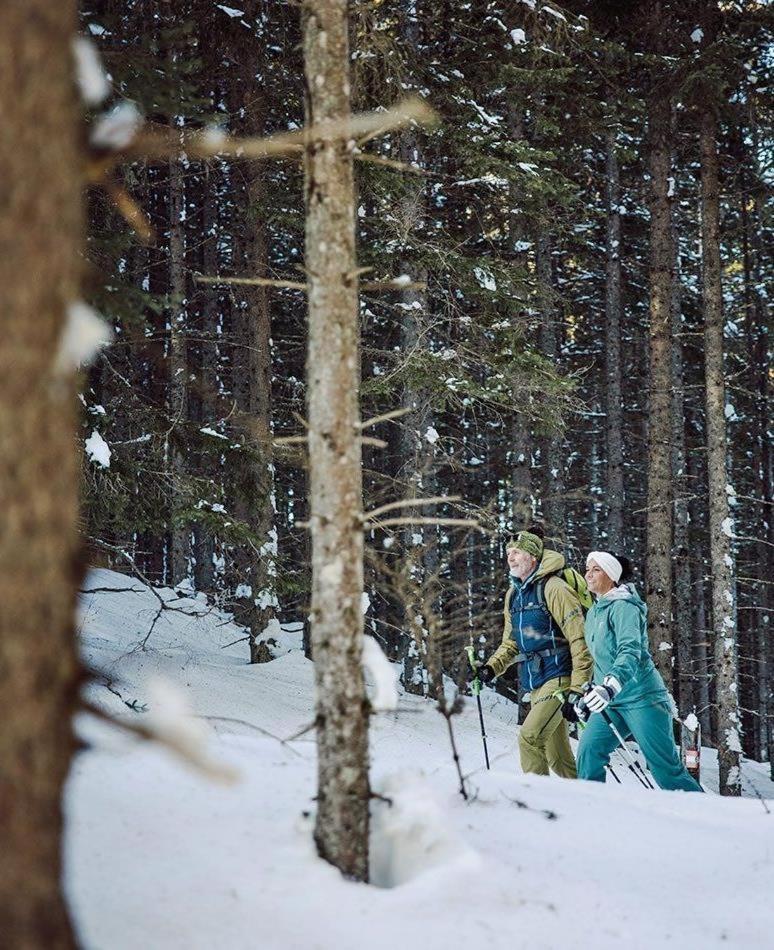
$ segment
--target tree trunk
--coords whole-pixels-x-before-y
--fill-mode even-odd
[[[712,625],[714,644],[716,699],[718,714],[718,754],[721,795],[741,795],[740,756],[741,749],[736,626],[734,561],[731,541],[733,532],[728,501],[727,453],[723,353],[723,315],[720,250],[719,205],[719,179],[715,115],[708,109],[702,113],[700,132],[703,306],[705,327],[707,458],[709,496],[710,556],[712,576]]]
[[[662,88],[657,88],[649,99],[649,113],[651,245],[650,273],[650,373],[648,444],[647,548],[646,584],[650,647],[656,664],[667,686],[671,691],[673,674],[673,635],[671,617],[672,573],[671,567],[672,533],[671,417],[670,412],[671,384],[671,301],[674,259],[671,225],[670,169],[671,101]]]
[[[539,439],[542,480],[541,501],[547,535],[558,540],[560,546],[564,544],[566,529],[566,518],[564,469],[566,456],[563,435],[557,432],[550,432]],[[552,264],[552,237],[548,234],[541,234],[536,241],[536,273],[539,285],[541,319],[539,337],[542,354],[555,365],[559,366],[560,352],[557,337],[558,310],[554,285],[554,276]]]
[[[368,775],[368,710],[361,664],[363,563],[361,444],[359,426],[359,315],[355,252],[353,164],[349,142],[320,132],[310,139],[305,152],[306,224],[306,269],[308,276],[309,337],[307,377],[309,463],[312,548],[312,638],[317,690],[318,804],[315,834],[319,854],[355,881],[368,879],[369,780]],[[350,115],[348,20],[346,0],[305,0],[302,11],[308,125],[343,120]]]
[[[277,541],[271,418],[271,325],[268,291],[263,287],[250,287],[244,293],[245,306],[234,311],[234,329],[238,343],[233,362],[236,371],[232,386],[240,413],[239,421],[246,450],[234,478],[235,513],[259,539],[260,547],[244,544],[236,554],[235,567],[239,580],[236,616],[248,628],[250,663],[269,661],[273,657],[266,641],[276,630],[276,579]],[[247,272],[258,277],[268,274],[266,166],[260,163],[248,163],[243,172],[245,184],[243,227],[244,231],[244,256]],[[258,136],[265,134],[264,98],[260,95],[255,76],[259,66],[259,44],[252,41],[239,51],[238,59],[244,64],[240,107],[247,135]]]
[[[197,293],[200,300],[201,328],[199,349],[200,357],[196,422],[199,428],[206,427],[214,428],[218,415],[218,331],[221,318],[218,305],[220,300],[219,288],[199,285]],[[218,186],[221,172],[206,165],[202,172],[204,194],[202,204],[202,236],[200,242],[202,274],[209,275],[218,273]],[[197,590],[209,592],[214,591],[214,571],[215,539],[212,527],[206,523],[195,523],[193,532],[194,582]],[[195,465],[198,476],[206,478],[213,486],[220,477],[218,462],[213,459],[212,453],[204,449],[197,453]]]
[[[607,462],[606,498],[607,506],[607,545],[611,551],[624,553],[624,536],[623,519],[624,503],[622,373],[621,334],[621,235],[619,167],[616,151],[616,129],[612,115],[606,133],[606,259],[605,306],[606,408]]]
[[[677,215],[672,215],[672,232],[675,264],[673,274],[671,308],[672,352],[671,357],[672,371],[671,422],[672,446],[672,471],[674,502],[674,570],[673,613],[677,650],[677,675],[674,681],[679,709],[684,717],[694,710],[696,703],[694,660],[694,642],[698,637],[692,608],[691,587],[691,550],[689,540],[689,504],[688,500],[685,425],[685,386],[683,360],[679,230],[677,226]]]
[[[82,165],[77,143],[79,119],[74,99],[71,42],[77,28],[75,3],[40,0],[8,0],[0,6],[0,110],[4,119],[0,146],[0,178],[4,184],[0,222],[0,495],[3,499],[0,544],[0,808],[0,931],[3,947],[25,950],[75,947],[62,892],[62,791],[74,749],[72,720],[79,678],[74,635],[75,598],[81,579],[78,537],[78,462],[76,452],[76,398],[71,370],[60,376],[54,367],[68,307],[79,297],[82,230],[80,188]]]
[[[169,401],[170,431],[167,451],[171,487],[170,510],[170,550],[169,579],[173,587],[188,577],[190,570],[190,528],[178,523],[176,517],[185,495],[186,446],[186,425],[188,418],[188,371],[185,298],[184,186],[183,171],[177,158],[169,162],[169,287],[170,301],[169,324]]]

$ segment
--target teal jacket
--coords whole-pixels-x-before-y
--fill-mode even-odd
[[[587,615],[585,623],[585,638],[594,663],[594,683],[601,683],[606,675],[612,675],[621,683],[622,690],[611,703],[611,708],[630,709],[662,702],[669,704],[669,696],[663,680],[655,666],[649,652],[647,629],[647,607],[637,593],[633,585],[622,585],[596,601]]]

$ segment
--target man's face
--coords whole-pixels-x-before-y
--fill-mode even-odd
[[[512,573],[521,580],[525,580],[531,574],[538,562],[533,556],[517,548],[508,548],[506,554],[509,568]]]

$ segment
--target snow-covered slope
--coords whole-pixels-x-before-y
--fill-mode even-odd
[[[430,703],[404,695],[396,712],[376,718],[371,733],[373,786],[394,803],[373,802],[372,876],[381,887],[352,884],[316,857],[312,839],[316,753],[312,733],[313,667],[302,656],[298,629],[283,633],[284,655],[267,665],[248,667],[242,631],[199,599],[173,601],[183,613],[163,611],[144,650],[139,648],[159,608],[155,595],[120,574],[95,570],[86,586],[139,590],[83,596],[81,631],[85,661],[105,674],[90,696],[105,708],[141,723],[154,716],[153,677],[164,676],[182,688],[198,718],[211,726],[210,755],[239,770],[241,779],[231,787],[217,784],[192,771],[158,745],[136,740],[84,715],[78,727],[91,746],[77,758],[67,792],[66,884],[84,946],[93,950],[148,948],[295,950],[498,948],[647,948],[769,947],[774,929],[774,813],[774,802],[646,791],[619,768],[624,785],[601,785],[519,775],[514,707],[487,689],[485,699],[492,772],[484,772],[476,708],[473,702],[453,721],[472,801],[461,800],[444,721]],[[766,767],[748,761],[744,767],[746,790],[774,799]],[[718,782],[709,749],[703,752],[707,786]]]

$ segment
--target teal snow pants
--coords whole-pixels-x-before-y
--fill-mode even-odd
[[[659,703],[639,708],[614,710],[609,707],[604,711],[625,739],[631,735],[639,746],[658,786],[667,790],[702,791],[700,786],[683,766],[673,740],[671,714],[667,705]],[[606,767],[612,753],[620,743],[601,713],[593,713],[581,735],[577,755],[577,771],[579,779],[604,782],[606,778]]]

